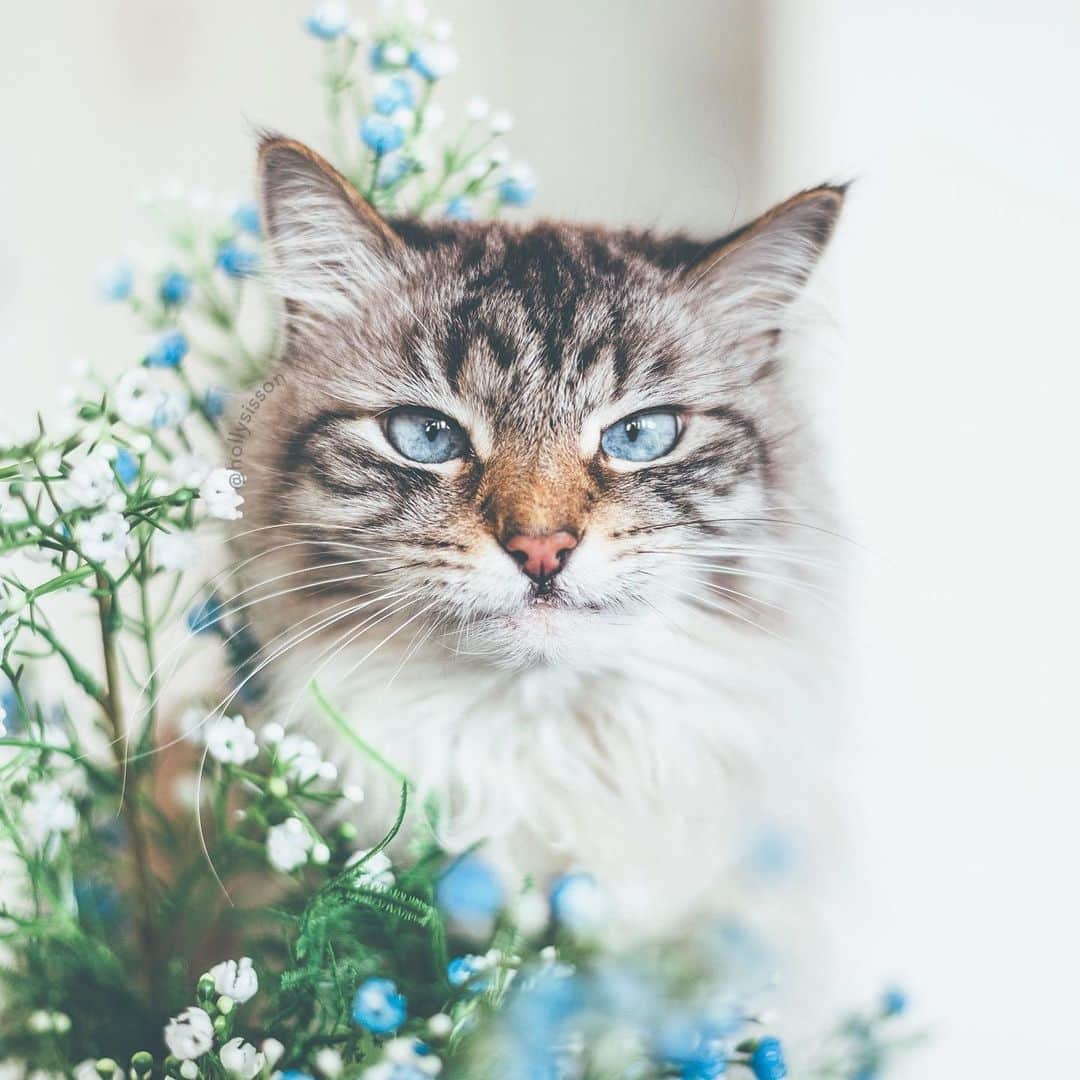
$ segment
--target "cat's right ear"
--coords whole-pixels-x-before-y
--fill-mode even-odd
[[[399,272],[403,243],[349,181],[324,158],[300,142],[277,136],[266,136],[260,144],[258,159],[258,183],[262,219],[270,254],[270,284],[282,299],[291,322],[347,317],[370,302],[372,292],[390,289]]]

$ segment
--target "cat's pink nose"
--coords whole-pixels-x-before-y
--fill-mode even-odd
[[[521,533],[511,536],[504,544],[505,548],[529,577],[538,582],[554,577],[562,569],[569,554],[578,544],[577,538],[568,531],[560,530],[555,532],[539,535],[529,535]]]

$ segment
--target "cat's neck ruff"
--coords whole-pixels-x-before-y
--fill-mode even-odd
[[[819,666],[787,636],[772,635],[738,622],[683,609],[676,615],[659,611],[622,620],[593,617],[592,648],[577,647],[574,658],[514,670],[471,655],[468,634],[433,635],[418,646],[415,626],[388,638],[386,631],[353,642],[328,662],[326,644],[295,649],[274,666],[278,680],[273,696],[291,726],[323,723],[319,738],[335,748],[343,772],[370,792],[361,816],[375,835],[392,819],[398,787],[337,728],[319,720],[306,689],[313,672],[352,730],[414,781],[420,798],[434,794],[442,808],[442,841],[456,851],[480,841],[512,877],[549,875],[570,867],[585,868],[610,884],[625,906],[652,905],[656,889],[690,862],[703,894],[720,888],[757,827],[800,799],[793,788],[809,775],[806,754],[822,754],[821,724],[809,714],[807,684]]]

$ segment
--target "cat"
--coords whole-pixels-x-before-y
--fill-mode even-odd
[[[833,517],[816,441],[790,369],[788,318],[831,235],[845,196],[842,185],[806,190],[717,241],[544,222],[532,225],[382,219],[346,179],[309,147],[267,135],[258,154],[262,214],[283,321],[283,345],[268,395],[244,447],[246,516],[236,538],[258,601],[249,606],[270,685],[270,711],[293,729],[308,727],[369,790],[362,817],[375,835],[393,818],[398,786],[313,708],[308,687],[312,677],[364,741],[413,780],[419,797],[438,796],[443,841],[455,851],[477,843],[509,874],[544,879],[569,868],[586,869],[604,883],[629,917],[677,916],[731,894],[758,827],[805,826],[828,766],[831,537]]]

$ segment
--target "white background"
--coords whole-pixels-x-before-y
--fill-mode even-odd
[[[863,968],[904,978],[937,1031],[933,1044],[904,1075],[998,1078],[1079,1073],[1076,978],[1080,959],[1076,668],[1077,310],[1080,193],[1080,10],[1063,3],[925,3],[793,2],[453,0],[440,9],[454,20],[465,63],[446,93],[451,105],[480,90],[518,115],[513,147],[532,160],[543,181],[538,211],[577,218],[683,226],[713,232],[821,179],[858,179],[824,275],[839,333],[822,386],[822,412],[852,533],[863,545],[853,670],[858,671],[859,831],[868,929]],[[118,369],[139,355],[121,316],[98,308],[91,283],[97,262],[152,234],[137,206],[138,190],[173,175],[217,190],[242,192],[250,179],[251,123],[267,123],[320,144],[316,45],[298,33],[304,2],[116,0],[31,5],[4,0],[0,41],[0,357],[5,414],[40,405],[77,353]]]

